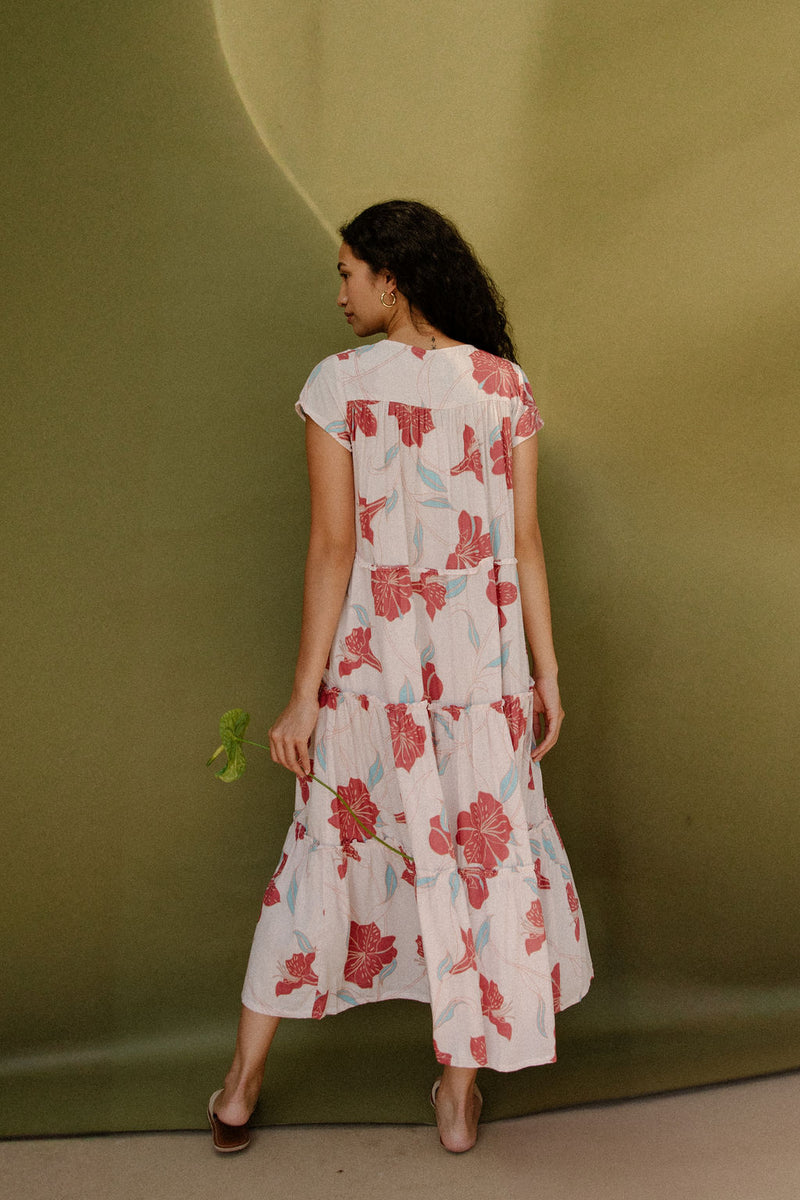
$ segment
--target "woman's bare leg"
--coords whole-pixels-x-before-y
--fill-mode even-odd
[[[226,1077],[223,1092],[215,1102],[214,1111],[222,1122],[232,1125],[242,1125],[247,1121],[255,1106],[261,1090],[267,1055],[280,1018],[258,1013],[242,1005],[233,1061]]]
[[[441,1140],[447,1149],[456,1152],[466,1151],[475,1144],[481,1103],[474,1086],[477,1069],[444,1066],[442,1080],[436,1095],[436,1117]]]

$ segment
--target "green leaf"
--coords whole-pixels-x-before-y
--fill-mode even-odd
[[[227,758],[227,765],[216,776],[224,782],[231,782],[240,778],[245,769],[245,758],[242,747],[242,741],[250,720],[249,714],[240,709],[234,709],[224,713],[220,721],[220,735]]]

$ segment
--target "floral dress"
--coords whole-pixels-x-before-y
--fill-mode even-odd
[[[312,746],[314,774],[337,790],[348,806],[316,782],[298,782],[295,817],[257,923],[242,998],[248,1008],[271,1015],[318,1018],[368,1001],[407,998],[431,1004],[435,1055],[442,1064],[509,1071],[555,1059],[554,1013],[579,1001],[593,975],[581,911],[566,854],[544,798],[539,765],[532,762],[532,695],[514,552],[512,447],[537,432],[542,422],[521,368],[466,344],[429,351],[387,340],[329,357],[312,371],[296,407],[352,452],[355,484],[357,551],[320,694],[320,712]]]

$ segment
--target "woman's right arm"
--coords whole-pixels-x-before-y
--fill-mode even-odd
[[[269,731],[272,759],[301,777],[310,774],[309,742],[319,714],[318,692],[346,593],[355,554],[355,503],[352,455],[309,417],[306,421],[306,447],[310,485],[311,519],[309,543],[305,571],[302,623],[293,690],[288,704]]]

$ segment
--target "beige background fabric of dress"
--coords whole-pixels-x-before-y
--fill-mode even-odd
[[[542,508],[567,723],[543,774],[580,888],[597,976],[588,998],[559,1019],[559,1064],[481,1081],[494,1116],[794,1067],[800,1058],[796,875],[798,746],[792,727],[797,668],[797,82],[795,4],[612,3],[408,6],[402,13],[336,3],[277,4],[31,5],[9,0],[2,17],[4,135],[3,642],[4,783],[0,1131],[27,1134],[198,1126],[229,1055],[250,934],[292,810],[292,781],[252,750],[243,782],[226,789],[204,767],[224,708],[248,707],[257,741],[287,693],[296,641],[306,512],[302,432],[292,407],[312,364],[350,341],[336,309],[333,227],[369,202],[397,193],[442,206],[474,241],[508,299],[523,362],[542,410]],[[259,1121],[423,1120],[434,1064],[424,1006],[393,1002],[279,1030]]]

